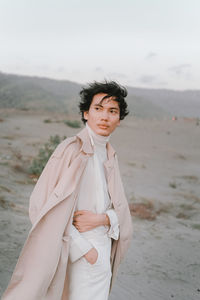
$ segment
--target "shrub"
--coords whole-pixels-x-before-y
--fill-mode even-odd
[[[46,119],[42,121],[45,123],[52,123],[52,120],[50,119]]]
[[[174,182],[170,182],[169,185],[170,187],[176,189],[177,188],[177,184]]]
[[[59,143],[67,137],[63,135],[62,139],[59,135],[54,135],[56,136],[50,136],[50,137],[47,143],[45,143],[43,147],[39,149],[39,151],[37,157],[33,159],[32,163],[29,169],[30,174],[34,175],[37,177],[39,177],[43,170],[45,166],[51,155]]]
[[[63,122],[65,123],[65,124],[70,127],[75,128],[80,128],[81,126],[81,125],[80,121],[76,120],[73,121],[67,120]]]

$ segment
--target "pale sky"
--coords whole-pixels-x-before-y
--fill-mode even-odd
[[[137,87],[174,89],[178,90],[193,89],[200,89],[200,0],[194,0],[66,0],[0,0],[0,71],[8,73],[42,76],[58,79],[65,79],[81,83],[85,83],[95,80],[116,80],[122,84]]]

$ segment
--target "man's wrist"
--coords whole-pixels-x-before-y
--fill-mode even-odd
[[[100,214],[98,215],[99,219],[99,226],[110,226],[110,220],[107,214]]]

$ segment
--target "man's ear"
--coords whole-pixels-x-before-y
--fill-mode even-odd
[[[120,126],[120,118],[117,124],[117,126]]]
[[[88,120],[88,111],[84,111],[84,119],[87,120]]]

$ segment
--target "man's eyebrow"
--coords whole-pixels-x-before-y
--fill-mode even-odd
[[[113,109],[118,111],[120,109],[117,107],[111,107],[108,109]]]
[[[103,105],[96,103],[98,104],[94,104],[94,106],[98,106],[103,107]]]

